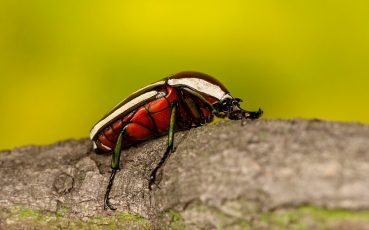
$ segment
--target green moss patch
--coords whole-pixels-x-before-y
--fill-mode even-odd
[[[25,228],[30,229],[151,229],[149,222],[145,218],[135,215],[124,213],[115,213],[111,216],[102,217],[98,216],[77,218],[70,217],[70,215],[66,209],[60,209],[57,213],[47,212],[43,212],[32,210],[32,209],[20,206],[17,206],[8,211],[0,210],[0,215],[2,227],[10,230],[13,229],[21,229]]]

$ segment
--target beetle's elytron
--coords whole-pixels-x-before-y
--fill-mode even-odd
[[[150,177],[149,184],[149,190],[155,185],[156,174],[167,158],[173,150],[173,138],[174,132],[208,124],[212,121],[214,116],[221,118],[227,117],[232,120],[242,120],[243,122],[247,119],[258,119],[264,112],[260,109],[255,112],[243,110],[240,106],[241,99],[233,98],[223,84],[211,76],[197,72],[188,71],[178,73],[157,82],[151,84],[135,92],[111,109],[92,129],[90,133],[91,140],[93,140],[95,152],[99,154],[109,152],[113,152],[111,164],[112,171],[104,200],[104,209],[108,208],[112,210],[116,210],[109,204],[109,195],[114,179],[116,173],[119,168],[119,161],[122,148],[129,146],[135,143],[153,138],[168,133],[168,146],[161,160],[153,170]]]

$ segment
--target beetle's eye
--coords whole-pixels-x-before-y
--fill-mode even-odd
[[[232,107],[232,100],[228,99],[224,99],[226,100],[223,100],[221,104],[221,108],[222,112],[230,112]]]

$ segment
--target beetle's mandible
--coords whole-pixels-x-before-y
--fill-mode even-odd
[[[119,167],[120,154],[122,149],[135,143],[157,137],[164,134],[168,134],[168,146],[161,160],[153,170],[150,177],[149,184],[149,190],[155,185],[156,174],[167,158],[173,150],[173,142],[174,132],[208,124],[212,121],[214,116],[221,118],[228,118],[232,120],[242,120],[242,125],[246,119],[256,119],[262,116],[263,112],[260,108],[258,111],[247,111],[242,109],[239,104],[242,100],[237,98],[233,98],[223,84],[214,78],[208,75],[198,72],[188,71],[175,74],[140,89],[129,96],[114,107],[91,129],[90,136],[91,140],[93,140],[95,152],[99,154],[109,152],[113,152],[111,164],[112,171],[104,200],[104,209],[108,208],[112,210],[116,210],[109,204],[109,194],[112,187],[115,175]]]

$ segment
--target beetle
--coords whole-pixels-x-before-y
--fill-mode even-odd
[[[112,170],[104,199],[104,209],[116,210],[109,204],[109,194],[112,187],[116,172],[120,170],[119,165],[121,150],[138,142],[154,138],[161,135],[168,134],[168,142],[167,148],[160,161],[151,173],[149,181],[150,191],[155,184],[156,174],[173,150],[174,132],[208,124],[213,121],[214,116],[221,118],[228,118],[232,120],[242,120],[243,125],[247,119],[253,120],[262,116],[263,112],[260,108],[258,111],[247,111],[242,109],[239,104],[242,100],[238,98],[233,98],[223,84],[216,79],[203,73],[191,71],[186,71],[175,74],[142,88],[135,92],[115,106],[99,121],[94,125],[90,132],[90,137],[93,142],[93,148],[97,154],[112,152],[111,168]]]

